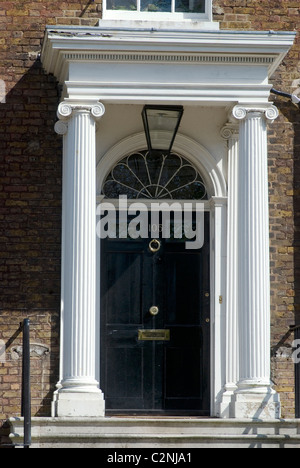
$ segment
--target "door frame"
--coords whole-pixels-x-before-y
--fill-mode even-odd
[[[220,405],[226,380],[226,278],[227,256],[227,186],[225,177],[219,168],[215,159],[202,145],[186,136],[178,134],[172,151],[188,159],[199,171],[206,185],[209,199],[203,202],[205,212],[210,212],[210,279],[211,315],[210,358],[211,392],[211,417],[218,417],[220,413]],[[132,152],[146,150],[145,135],[142,133],[133,135],[118,143],[106,153],[97,165],[97,206],[102,200],[101,191],[103,182],[114,165],[120,160]],[[100,289],[101,279],[100,275],[101,239],[97,239],[97,306],[96,361],[96,376],[101,388],[100,371]]]

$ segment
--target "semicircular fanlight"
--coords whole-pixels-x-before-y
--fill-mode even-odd
[[[115,165],[107,177],[103,185],[103,195],[107,198],[115,199],[122,195],[126,195],[131,199],[152,199],[203,200],[207,199],[207,191],[205,185],[201,176],[195,167],[188,161],[184,158],[174,153],[165,155],[163,152],[158,152],[150,153],[146,151],[131,154],[123,159]]]

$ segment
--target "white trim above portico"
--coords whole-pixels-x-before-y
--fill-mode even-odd
[[[222,31],[168,30],[147,28],[145,24],[138,28],[132,29],[123,21],[107,28],[102,21],[100,26],[93,28],[67,27],[47,28],[42,54],[42,61],[46,71],[55,75],[64,87],[64,97],[74,102],[83,100],[122,103],[167,102],[180,102],[184,104],[207,105],[217,105],[229,103],[247,102],[252,104],[268,102],[271,86],[268,80],[284,58],[294,41],[295,33],[276,32]]]

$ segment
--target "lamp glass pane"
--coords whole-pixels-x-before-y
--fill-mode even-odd
[[[180,117],[180,112],[176,110],[152,109],[147,109],[147,117],[149,129],[150,138],[151,138],[152,149],[168,150],[172,141],[175,132],[178,124],[178,120]],[[160,136],[162,131],[170,137],[168,143],[165,138],[162,143]]]

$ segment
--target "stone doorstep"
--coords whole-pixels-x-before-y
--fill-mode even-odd
[[[81,436],[68,437],[61,439],[57,437],[52,439],[39,439],[37,440],[33,439],[31,448],[97,448],[120,449],[132,449],[149,448],[154,449],[179,448],[183,449],[194,448],[300,448],[300,435],[287,439],[283,436],[225,436],[206,436],[191,436],[187,437],[175,436],[157,436],[153,435],[148,437],[136,436],[109,436],[105,436],[94,438],[90,436],[83,437]]]
[[[251,421],[247,420],[191,419],[155,419],[121,418],[88,419],[84,418],[73,419],[69,418],[32,418],[32,436],[33,448],[60,447],[73,447],[132,448],[163,448],[176,447],[187,448],[208,446],[217,448],[228,447],[262,448],[266,447],[280,448],[287,447],[300,448],[300,420]],[[23,431],[23,419],[11,418],[10,422],[11,426],[11,439],[13,443],[22,443]]]

